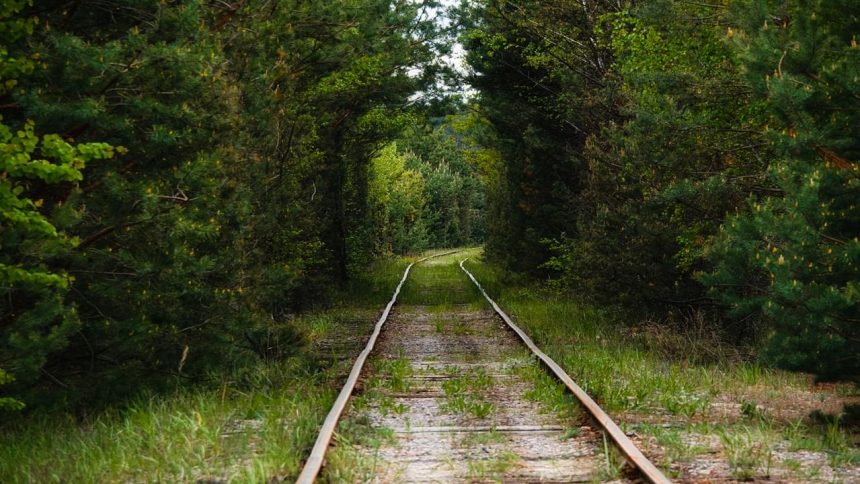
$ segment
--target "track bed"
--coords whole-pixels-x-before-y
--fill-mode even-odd
[[[368,415],[373,426],[393,430],[393,438],[378,448],[362,448],[363,457],[375,461],[377,482],[442,482],[472,480],[502,480],[506,482],[591,482],[605,475],[602,435],[581,415],[565,417],[535,401],[533,384],[522,375],[538,363],[528,356],[494,313],[462,305],[446,308],[402,305],[393,315],[378,346],[373,366],[381,371],[366,374],[363,384],[378,395],[370,400]]]
[[[452,252],[423,259],[408,267],[327,417],[298,483],[311,484],[318,474],[326,482],[640,482],[644,477],[653,482],[669,482],[639,451],[610,418],[492,301]]]

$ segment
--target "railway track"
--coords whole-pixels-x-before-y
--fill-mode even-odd
[[[462,261],[444,264],[445,252],[409,265],[326,419],[297,483],[312,483],[319,475],[336,429],[351,396],[360,393],[364,397],[365,417],[373,427],[389,429],[393,441],[376,448],[361,446],[351,449],[367,462],[373,462],[371,475],[362,478],[376,482],[438,482],[498,480],[506,482],[588,482],[617,479],[632,481],[644,479],[656,483],[670,482],[639,450],[602,409],[552,359],[543,352],[488,295]],[[583,412],[562,415],[557,408],[550,408],[535,394],[559,391],[558,381],[579,401]],[[407,302],[393,309],[411,271],[427,261],[421,269],[438,275],[410,292]],[[629,465],[624,473],[610,473],[615,455],[620,455]]]

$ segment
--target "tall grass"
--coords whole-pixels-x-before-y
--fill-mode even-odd
[[[344,367],[353,363],[348,359],[338,362],[343,356],[318,351],[317,344],[324,340],[340,340],[355,335],[350,332],[369,333],[378,312],[389,299],[407,264],[418,257],[381,259],[375,262],[345,287],[333,291],[334,308],[325,308],[300,315],[285,323],[300,330],[305,347],[284,360],[259,361],[243,368],[227,368],[211,378],[211,383],[168,394],[155,394],[86,417],[51,414],[16,415],[14,421],[0,422],[0,483],[82,482],[193,482],[211,480],[238,482],[264,482],[295,477],[342,382]]]
[[[466,262],[469,269],[503,308],[522,325],[539,346],[558,361],[592,397],[597,398],[606,409],[615,410],[645,407],[658,407],[673,413],[690,417],[707,409],[710,398],[728,388],[755,382],[779,388],[792,384],[799,385],[806,381],[802,377],[761,367],[758,363],[730,361],[706,365],[692,364],[695,354],[684,358],[666,358],[663,353],[654,351],[645,341],[631,338],[624,325],[608,310],[594,307],[575,300],[530,287],[506,285],[500,282],[505,273],[495,267],[476,261]]]
[[[342,307],[374,307],[385,304],[390,298],[404,271],[408,264],[417,260],[418,256],[394,257],[378,259],[362,270],[354,274],[344,288],[335,291],[334,299],[337,306]]]
[[[265,478],[292,476],[297,472],[304,454],[315,438],[318,426],[334,396],[333,389],[318,377],[303,378],[303,362],[294,359],[274,365],[260,366],[259,371],[265,375],[254,388],[230,387],[190,390],[170,395],[160,395],[138,400],[124,408],[107,411],[82,423],[68,416],[33,416],[13,425],[6,425],[0,438],[0,482],[186,482],[211,479],[258,483]]]

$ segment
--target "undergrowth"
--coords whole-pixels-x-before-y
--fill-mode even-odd
[[[379,260],[347,287],[333,295],[334,306],[296,316],[282,323],[300,329],[304,347],[287,359],[270,359],[212,374],[209,382],[166,394],[151,394],[104,410],[63,415],[34,413],[15,416],[15,420],[0,422],[0,482],[194,482],[203,481],[260,482],[295,479],[316,437],[320,426],[342,384],[350,359],[338,359],[341,349],[319,344],[330,340],[336,343],[346,334],[357,331],[369,333],[380,309],[386,304],[409,259]],[[357,421],[341,429],[337,439],[367,443],[385,439],[379,432],[371,433]],[[341,456],[335,455],[330,466],[339,473],[337,463]],[[402,385],[404,374],[394,379]]]
[[[648,323],[633,325],[622,323],[612,311],[592,306],[565,295],[530,284],[474,256],[465,264],[490,295],[532,338],[538,346],[559,363],[585,391],[629,430],[653,437],[661,448],[659,463],[668,475],[680,478],[678,463],[687,462],[704,453],[717,451],[727,460],[733,477],[740,479],[767,477],[774,473],[802,480],[817,472],[805,465],[779,464],[774,452],[777,441],[784,447],[823,452],[828,464],[835,467],[860,464],[860,453],[854,443],[857,436],[838,424],[838,417],[827,422],[804,415],[785,417],[798,410],[791,408],[791,396],[813,394],[823,398],[857,398],[856,387],[838,386],[826,393],[814,389],[809,376],[771,369],[750,358],[750,349],[733,347],[713,335],[702,321],[690,331],[675,333]],[[537,385],[529,396],[546,404],[557,411],[576,406],[566,393],[526,366],[518,370]],[[782,408],[781,417],[772,416],[762,408],[768,406]],[[648,424],[655,420],[662,421],[662,425]],[[714,445],[697,444],[700,440]]]

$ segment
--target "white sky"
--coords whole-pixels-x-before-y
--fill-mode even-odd
[[[466,52],[462,44],[458,42],[454,42],[451,46],[451,53],[440,57],[439,60],[444,64],[450,67],[463,76],[467,75],[470,71],[466,62]],[[452,20],[446,15],[446,10],[459,4],[461,0],[438,0],[441,5],[439,8],[427,8],[424,13],[428,18],[434,20],[439,26],[444,28],[450,26]],[[463,86],[458,93],[466,97],[470,97],[475,94],[473,90],[467,86]],[[411,72],[416,75],[421,72],[415,67]],[[423,93],[417,93],[413,98],[420,98]]]

